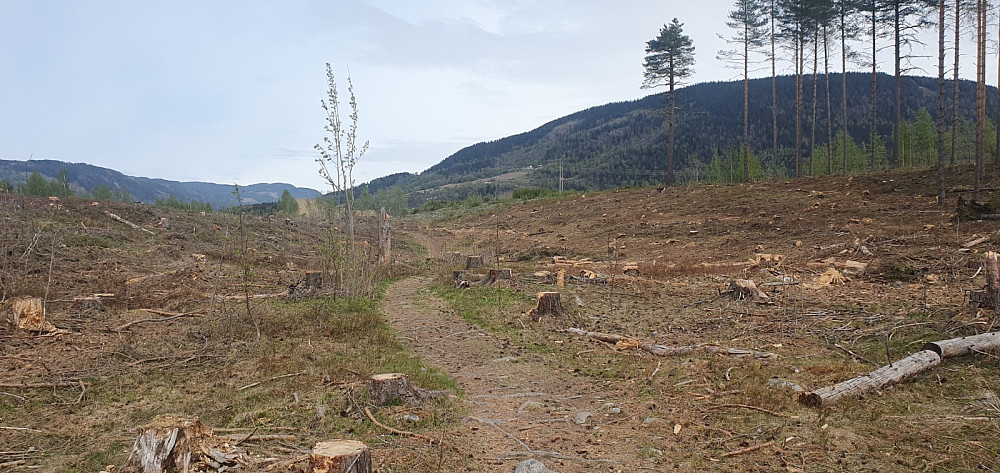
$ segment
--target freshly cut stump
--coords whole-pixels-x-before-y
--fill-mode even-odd
[[[503,268],[501,269],[490,269],[487,276],[485,283],[487,285],[491,285],[498,282],[503,281],[507,281],[509,284],[513,279],[512,270],[508,268]]]
[[[539,292],[537,298],[536,307],[532,308],[527,314],[529,318],[539,317],[546,315],[560,315],[564,313],[564,309],[561,302],[561,296],[559,292]]]
[[[371,401],[378,406],[383,406],[402,401],[403,402],[411,405],[419,402],[421,397],[418,389],[404,373],[385,373],[371,376],[368,387]]]
[[[369,448],[363,443],[358,441],[338,440],[319,442],[313,448],[310,455],[309,471],[313,473],[372,473],[372,463]]]
[[[12,302],[12,311],[14,323],[19,329],[34,332],[52,332],[58,329],[46,320],[41,298],[31,297],[15,298]]]
[[[141,429],[130,454],[121,470],[125,473],[153,473],[190,472],[194,462],[192,457],[198,455],[200,438],[205,435],[205,426],[197,419],[185,418],[169,415],[156,416],[147,426]]]
[[[737,300],[762,299],[767,299],[769,296],[758,288],[754,281],[747,279],[737,279],[730,282],[729,291],[733,294],[733,298]]]

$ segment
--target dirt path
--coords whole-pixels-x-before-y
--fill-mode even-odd
[[[513,471],[518,462],[534,457],[556,472],[581,471],[634,471],[641,462],[635,445],[637,430],[643,430],[644,417],[628,416],[626,408],[619,405],[613,390],[603,389],[593,381],[544,365],[540,356],[510,344],[508,340],[485,332],[448,312],[446,304],[427,290],[428,278],[410,278],[394,284],[387,292],[386,308],[390,323],[422,357],[450,373],[464,392],[463,403],[467,413],[449,441],[465,454],[478,471]]]

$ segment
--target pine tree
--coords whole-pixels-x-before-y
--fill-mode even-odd
[[[736,0],[734,8],[728,15],[727,25],[734,30],[734,35],[726,42],[739,45],[739,49],[719,51],[719,57],[738,64],[743,70],[744,99],[743,104],[743,139],[741,144],[743,168],[743,181],[750,181],[751,177],[749,167],[750,159],[748,159],[749,147],[749,74],[750,54],[762,46],[766,35],[765,27],[768,22],[766,11],[766,6],[761,0]]]
[[[694,56],[694,48],[692,40],[683,33],[683,25],[675,17],[669,25],[664,25],[659,34],[656,38],[647,42],[646,53],[644,65],[644,80],[642,88],[650,88],[666,84],[668,88],[669,113],[668,126],[667,184],[674,184],[674,135],[676,108],[675,95],[675,87],[683,84],[682,80],[693,74]]]

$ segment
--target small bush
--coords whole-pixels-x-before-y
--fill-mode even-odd
[[[547,189],[534,187],[528,188],[519,188],[514,190],[512,196],[514,199],[521,200],[528,200],[546,197],[554,196],[558,193]]]

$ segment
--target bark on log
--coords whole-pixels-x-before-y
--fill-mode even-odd
[[[122,468],[122,473],[151,473],[190,472],[200,449],[200,440],[205,434],[205,428],[199,420],[163,415],[153,419],[151,423],[141,429],[130,454]]]
[[[922,349],[933,351],[939,355],[942,359],[948,359],[956,357],[969,355],[978,352],[995,351],[1000,349],[1000,332],[990,332],[971,336],[926,343]]]
[[[537,296],[536,306],[527,312],[527,316],[530,318],[540,317],[546,315],[560,315],[564,313],[564,309],[561,302],[561,295],[557,292],[540,292]]]
[[[688,346],[670,347],[658,344],[646,343],[620,335],[597,332],[592,332],[576,328],[569,328],[565,330],[572,334],[596,339],[608,343],[614,343],[616,347],[625,346],[635,346],[651,354],[658,356],[682,356],[701,351],[736,356],[751,356],[755,358],[775,358],[779,356],[774,353],[725,347],[712,343],[702,343]]]
[[[799,403],[811,407],[826,407],[837,403],[840,399],[850,396],[860,396],[899,382],[932,368],[941,362],[941,356],[933,350],[922,350],[892,364],[877,369],[867,374],[850,379],[832,386],[822,388],[812,392],[804,393],[799,396]]]
[[[41,333],[41,332],[48,333],[56,331],[56,327],[45,319],[45,312],[41,299],[33,297],[22,297],[12,300],[12,312],[14,324],[18,329]]]
[[[309,471],[313,473],[372,473],[372,466],[370,452],[367,446],[361,442],[350,440],[338,440],[319,442],[313,448],[310,455]]]
[[[471,255],[466,257],[466,270],[472,270],[470,269],[478,268],[483,266],[483,256],[479,255],[475,255],[473,256]]]

